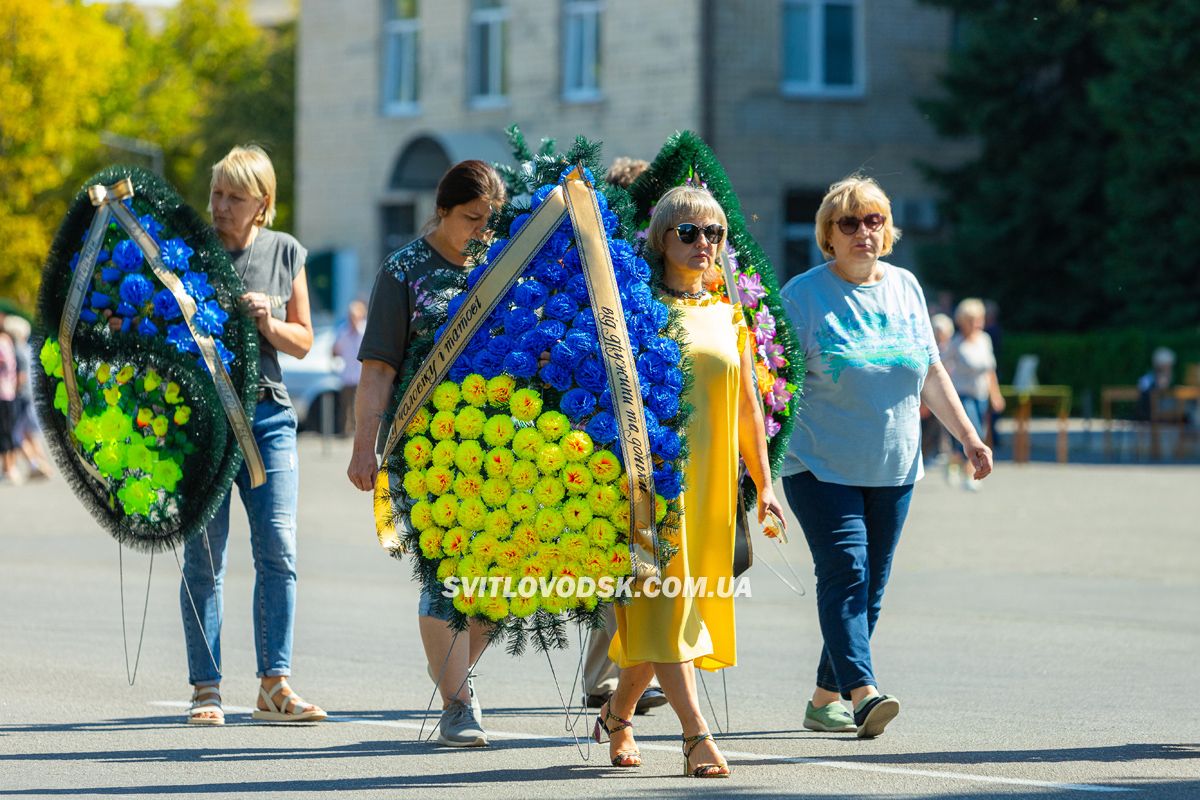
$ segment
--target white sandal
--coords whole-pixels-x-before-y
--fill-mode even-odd
[[[253,718],[260,721],[289,723],[294,722],[318,722],[327,718],[326,712],[314,705],[306,703],[299,695],[294,692],[285,696],[280,704],[276,705],[274,697],[281,692],[286,682],[280,681],[268,692],[266,688],[260,685],[260,695],[267,706],[267,710],[256,708],[252,714]],[[297,711],[301,706],[311,706],[307,711]]]
[[[194,725],[224,725],[225,721],[220,692],[218,686],[203,686],[194,688],[188,713],[187,723]],[[211,717],[198,716],[203,713],[212,713],[216,715]]]

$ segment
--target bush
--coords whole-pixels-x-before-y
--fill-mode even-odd
[[[1036,354],[1039,358],[1037,376],[1040,383],[1069,385],[1073,391],[1073,414],[1083,411],[1083,399],[1086,392],[1092,399],[1091,412],[1098,415],[1100,389],[1105,386],[1132,385],[1150,369],[1152,351],[1163,345],[1176,352],[1175,382],[1180,383],[1185,380],[1187,365],[1200,363],[1200,330],[1180,332],[1160,332],[1129,329],[1078,334],[1064,333],[1005,333],[1002,342],[1003,349],[999,361],[998,375],[1002,384],[1011,384],[1017,362],[1022,354]]]

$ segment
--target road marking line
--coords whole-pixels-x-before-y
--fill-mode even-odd
[[[1086,784],[1064,783],[953,772],[824,760],[811,757],[788,756],[721,749],[723,755],[731,760],[736,759],[801,764],[837,769],[934,778],[1096,793],[1135,792],[1135,787],[1120,787]],[[420,723],[330,715],[324,722],[344,723],[419,731],[423,728]],[[568,737],[488,730],[488,738],[545,741],[574,744],[575,740]],[[679,747],[639,741],[639,749],[679,754]],[[188,708],[191,704],[181,701],[152,701],[150,705],[173,708]],[[251,714],[254,708],[225,705],[224,710],[230,713]],[[436,725],[436,718],[423,726],[431,732]]]

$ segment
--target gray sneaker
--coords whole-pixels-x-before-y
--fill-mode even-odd
[[[451,700],[449,705],[443,712],[440,719],[438,741],[444,745],[454,747],[480,747],[488,745],[487,735],[478,722],[471,707],[456,700]]]

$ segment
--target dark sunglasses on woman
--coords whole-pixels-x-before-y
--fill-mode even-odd
[[[698,235],[703,234],[707,243],[712,244],[718,244],[723,240],[726,228],[716,223],[701,227],[693,223],[682,223],[674,228],[681,242],[685,244],[691,244],[695,242]]]
[[[842,233],[848,236],[854,235],[858,230],[861,223],[868,231],[873,232],[879,231],[883,226],[886,218],[881,213],[870,213],[860,218],[853,216],[844,216],[836,221],[836,225]]]

